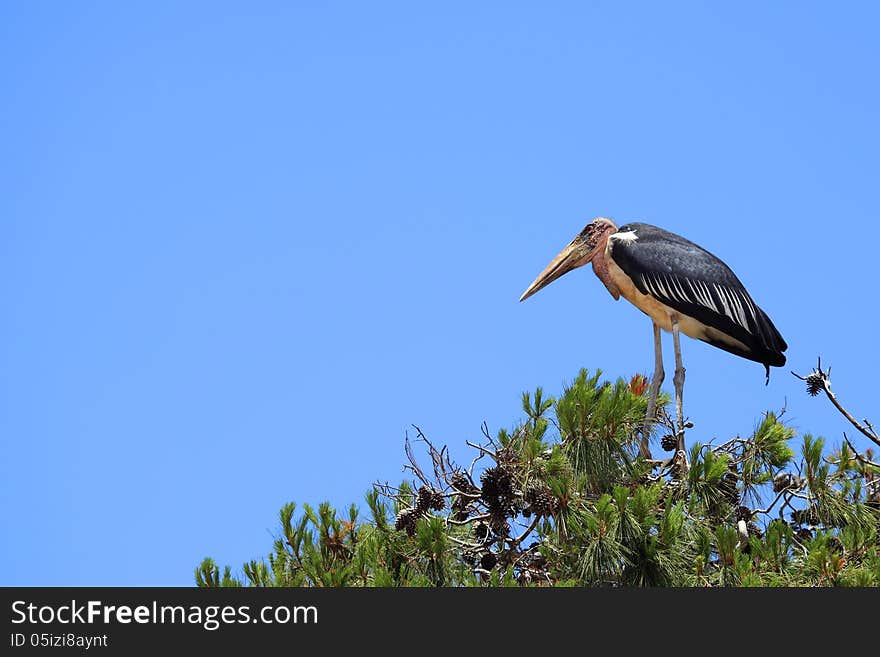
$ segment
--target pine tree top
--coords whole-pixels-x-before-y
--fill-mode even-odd
[[[647,405],[644,377],[604,382],[600,372],[581,371],[557,398],[546,397],[542,389],[522,395],[523,419],[511,429],[491,433],[484,424],[482,443],[466,442],[467,458],[458,464],[447,446],[438,447],[416,427],[414,439],[405,438],[408,479],[396,486],[376,483],[366,495],[367,516],[354,504],[343,515],[326,503],[317,506],[287,504],[280,511],[280,534],[266,560],[248,562],[238,577],[206,558],[195,573],[199,586],[815,586],[834,585],[877,586],[880,582],[880,467],[848,441],[829,453],[822,438],[800,435],[785,422],[784,413],[765,412],[745,439],[738,435],[722,443],[690,441],[687,453],[673,452],[660,459],[647,459],[637,450]],[[668,397],[662,396],[650,431],[663,447],[674,426],[667,412]],[[810,393],[831,390],[815,373],[806,379]]]

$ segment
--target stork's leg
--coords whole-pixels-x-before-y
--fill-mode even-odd
[[[660,326],[653,322],[655,362],[655,367],[650,390],[645,420],[642,429],[642,438],[640,444],[640,452],[643,457],[647,459],[651,459],[651,454],[649,446],[649,439],[654,422],[656,409],[656,401],[659,394],[660,387],[665,377],[665,373],[663,367]]]
[[[676,418],[677,442],[677,450],[684,452],[684,430],[683,407],[683,388],[685,377],[685,369],[682,364],[680,344],[680,330],[677,318],[672,318],[672,332],[676,367],[674,375]]]

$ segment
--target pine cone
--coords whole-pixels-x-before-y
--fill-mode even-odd
[[[746,525],[750,536],[751,537],[761,538],[763,536],[763,532],[759,526],[755,522],[751,521]]]
[[[485,542],[489,538],[490,532],[489,526],[483,522],[478,522],[474,527],[474,535],[476,540],[481,543]]]
[[[432,487],[422,486],[417,490],[417,498],[415,507],[420,513],[424,514],[430,509],[440,511],[445,507],[445,499],[442,493]]]
[[[737,521],[743,520],[747,522],[751,520],[752,514],[752,510],[745,506],[739,506],[736,511],[736,517]]]
[[[479,489],[471,483],[470,478],[463,472],[457,472],[450,480],[451,485],[457,492],[473,494],[479,492]]]
[[[825,375],[820,371],[815,371],[806,377],[807,392],[811,396],[816,396],[824,390]]]
[[[813,538],[813,533],[811,529],[805,528],[796,528],[795,535],[798,540],[802,542],[811,541]]]
[[[791,515],[792,521],[798,524],[805,525],[815,525],[819,523],[819,518],[817,510],[814,506],[811,506],[806,509],[793,511]]]
[[[407,508],[400,511],[396,518],[395,525],[395,530],[405,530],[408,535],[412,536],[415,532],[417,519],[420,517],[421,513],[415,508]]]
[[[470,516],[469,511],[470,499],[462,496],[456,496],[452,504],[453,514],[453,519],[459,521],[464,521]]]
[[[515,494],[514,496],[512,476],[509,471],[501,466],[496,466],[486,470],[482,473],[480,478],[482,486],[481,491],[481,496],[483,500],[490,509],[506,509],[513,505]]]
[[[545,517],[553,515],[558,509],[558,501],[547,486],[542,484],[533,484],[527,488],[524,498],[533,513],[540,517]]]
[[[677,448],[678,442],[676,437],[672,434],[665,434],[661,439],[661,447],[664,451],[671,452],[675,451]]]
[[[777,493],[789,488],[792,486],[793,475],[790,473],[780,473],[773,477],[773,491]]]
[[[445,496],[439,491],[433,490],[431,499],[429,503],[429,508],[436,511],[440,511],[444,509],[446,504]]]
[[[415,507],[419,512],[423,513],[427,511],[431,502],[432,492],[427,486],[423,486],[418,489],[416,503]]]
[[[497,563],[497,558],[495,554],[490,551],[484,554],[480,560],[480,566],[485,570],[489,571],[493,569]]]
[[[496,536],[504,537],[509,535],[508,514],[502,510],[500,511],[490,511],[490,516],[488,520],[489,526]]]

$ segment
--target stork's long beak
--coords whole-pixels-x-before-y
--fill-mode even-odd
[[[538,276],[519,298],[521,302],[570,271],[587,264],[593,259],[593,246],[589,244],[583,233],[577,236],[569,245],[562,250]]]

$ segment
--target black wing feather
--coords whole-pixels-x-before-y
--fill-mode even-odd
[[[636,240],[612,240],[612,258],[643,294],[649,294],[668,306],[732,337],[747,347],[747,351],[708,339],[709,343],[735,354],[767,365],[782,366],[785,362],[786,343],[768,316],[752,299],[745,288],[730,268],[721,260],[701,247],[677,235],[647,224],[631,223],[619,228],[617,233],[635,232]]]

